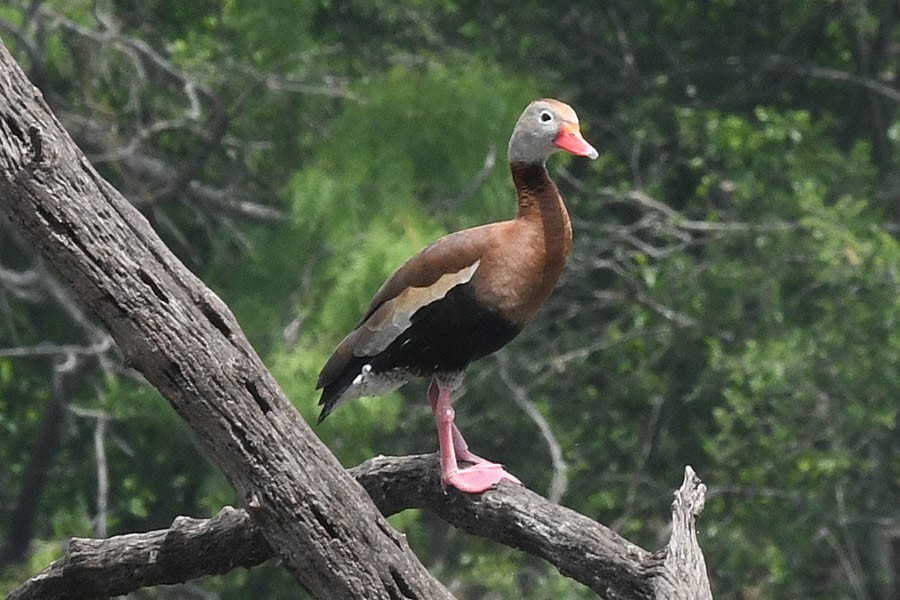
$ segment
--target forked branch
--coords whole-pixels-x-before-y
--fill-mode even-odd
[[[404,457],[376,457],[350,470],[363,486],[385,516],[410,508],[428,509],[462,530],[503,543],[547,560],[564,574],[580,582],[607,598],[660,599],[711,599],[703,557],[696,538],[695,521],[702,509],[706,488],[687,466],[684,481],[673,502],[673,534],[666,548],[654,554],[632,544],[604,526],[576,512],[553,503],[523,487],[505,484],[479,497],[453,491],[443,492],[438,481],[439,466],[436,454]],[[73,538],[65,557],[55,562],[14,592],[7,600],[63,600],[124,594],[144,586],[178,583],[205,575],[223,573],[236,567],[250,568],[275,555],[245,510],[226,507],[210,520],[177,517],[170,529],[103,539]]]

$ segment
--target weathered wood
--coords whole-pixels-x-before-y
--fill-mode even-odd
[[[690,466],[686,466],[682,485],[676,492],[672,507],[673,530],[666,548],[657,555],[662,559],[662,568],[655,572],[653,578],[653,586],[656,598],[676,600],[712,600],[712,594],[709,582],[704,558],[697,539],[696,522],[705,505],[706,487]]]
[[[319,598],[450,598],[450,593],[423,568],[402,537],[385,521],[361,487],[351,478],[300,417],[251,347],[229,309],[165,247],[143,216],[94,170],[51,112],[39,91],[32,85],[4,47],[0,43],[0,210],[43,255],[108,328],[127,360],[153,384],[195,431],[198,441],[224,473],[251,511],[265,538],[300,582]]]
[[[408,508],[428,508],[450,524],[470,533],[489,538],[547,560],[556,566],[562,574],[574,578],[608,599],[654,599],[650,574],[658,562],[652,554],[629,542],[606,527],[570,509],[555,504],[522,486],[502,484],[499,488],[477,496],[470,496],[452,491],[445,493],[440,489],[436,457],[426,456],[415,459],[422,463],[418,468],[397,470],[396,459],[380,457],[366,462],[366,471],[356,473],[357,478],[382,510],[389,513]]]
[[[566,575],[593,589],[602,597],[610,599],[711,599],[705,568],[693,524],[702,507],[705,488],[690,468],[686,467],[685,480],[673,504],[673,534],[667,547],[658,553],[651,553],[634,545],[602,525],[519,486],[505,484],[481,496],[464,495],[454,490],[443,493],[439,480],[439,460],[435,454],[403,457],[376,457],[350,470],[386,516],[412,507],[433,511],[460,529],[515,547],[547,560]],[[66,558],[56,562],[14,592],[7,600],[74,600],[95,595],[123,594],[143,586],[179,582],[206,574],[220,573],[236,566],[251,567],[274,555],[246,512],[227,507],[210,521],[180,518],[171,529],[102,540],[75,539],[70,546]],[[162,563],[178,566],[173,570],[159,568]]]
[[[9,595],[6,600],[76,600],[123,595],[143,587],[179,583],[201,576],[225,573],[237,567],[253,567],[275,555],[260,531],[252,522],[247,511],[226,506],[212,519],[176,518],[169,529],[118,536],[106,539],[72,538],[65,555]]]

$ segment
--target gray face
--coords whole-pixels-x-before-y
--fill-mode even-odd
[[[564,122],[578,124],[577,117],[569,106],[560,102],[552,100],[536,100],[527,107],[518,120],[509,143],[508,156],[511,163],[543,164],[554,153],[560,149],[554,143]]]

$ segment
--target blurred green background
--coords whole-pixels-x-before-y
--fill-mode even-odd
[[[900,596],[900,293],[899,3],[883,0],[679,0],[536,2],[415,1],[11,0],[0,6],[0,36],[93,163],[143,212],[171,248],[233,308],[249,337],[305,419],[315,418],[317,370],[382,282],[408,255],[447,231],[512,216],[515,207],[505,159],[506,142],[520,110],[534,97],[553,96],[573,104],[601,160],[552,159],[550,168],[568,201],[575,231],[573,255],[559,288],[531,326],[501,354],[472,366],[456,419],[475,450],[508,466],[526,485],[602,522],[649,550],[668,538],[669,504],[687,463],[710,485],[699,534],[716,598],[894,599]],[[165,528],[176,515],[207,516],[237,499],[196,448],[190,432],[159,395],[123,364],[105,334],[7,223],[0,223],[0,588],[5,593],[61,555],[67,538]],[[411,512],[393,517],[425,564],[460,598],[587,598],[589,592],[536,559],[456,531],[431,515]],[[431,452],[437,441],[422,382],[385,398],[360,400],[341,409],[315,430],[348,467],[376,454]],[[295,598],[303,594],[282,568],[272,565],[133,594],[134,598]]]

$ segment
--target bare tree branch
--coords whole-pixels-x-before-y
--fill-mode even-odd
[[[352,598],[449,598],[451,594],[424,569],[403,538],[386,522],[362,490],[303,421],[251,347],[230,310],[167,249],[140,213],[97,173],[69,137],[4,46],[0,45],[0,210],[44,256],[107,327],[127,360],[147,378],[194,429],[199,443],[224,472],[253,514],[270,545],[277,549],[291,573],[317,597]]]
[[[146,42],[125,33],[113,14],[102,12],[98,6],[93,7],[94,25],[76,22],[44,3],[36,3],[28,18],[18,27],[0,20],[0,29],[13,33],[34,62],[42,56],[42,50],[34,46],[27,23],[32,20],[49,29],[61,31],[69,42],[91,53],[92,58],[82,62],[86,80],[116,78],[110,71],[111,56],[122,59],[119,64],[127,65],[133,75],[128,81],[128,98],[123,111],[128,118],[96,109],[86,117],[81,107],[64,108],[65,99],[53,97],[59,115],[72,135],[87,152],[95,163],[112,163],[131,189],[122,189],[135,204],[146,210],[154,203],[162,204],[177,197],[178,201],[195,201],[215,217],[224,213],[263,222],[283,221],[284,216],[281,210],[251,200],[251,193],[236,185],[217,188],[199,179],[198,173],[213,150],[225,146],[237,154],[247,146],[245,142],[224,142],[231,115],[239,110],[236,102],[227,110],[221,103],[222,95],[204,82],[203,78],[183,70]],[[155,155],[161,154],[153,141],[166,132],[189,136],[198,141],[187,161],[167,162]],[[163,86],[171,93],[173,112],[160,110],[146,102],[147,88]],[[251,87],[242,86],[245,94],[278,76],[239,66],[234,70],[245,74],[251,81]],[[288,93],[317,93],[316,85],[312,84],[305,89],[287,89]],[[332,81],[320,87],[333,88],[337,96],[345,85]],[[289,57],[296,62],[312,57]],[[86,103],[92,103],[90,92],[86,91]]]
[[[692,600],[712,600],[712,595],[708,580],[704,558],[698,544],[696,530],[696,518],[701,514],[705,504],[706,487],[689,465],[685,469],[683,484],[677,492],[672,506],[673,524],[673,531],[663,555],[663,574],[653,581],[660,598]],[[689,590],[689,595],[670,593],[669,589],[678,590]]]
[[[214,517],[208,520],[177,517],[169,529],[139,534],[124,535],[106,539],[75,538],[70,541],[65,557],[53,563],[8,596],[6,600],[74,600],[122,595],[143,587],[178,583],[204,575],[225,573],[237,567],[250,568],[275,555],[259,529],[253,525],[247,511],[225,507]]]
[[[95,356],[113,348],[112,339],[107,337],[97,343],[90,346],[72,345],[63,345],[51,343],[42,343],[32,346],[24,346],[4,348],[0,348],[0,358],[9,357],[66,356],[66,355]]]
[[[94,438],[94,446],[96,466],[97,488],[97,496],[96,501],[97,513],[93,520],[94,526],[94,533],[99,537],[107,537],[107,515],[109,488],[109,480],[106,453],[106,447],[107,425],[111,418],[109,413],[101,410],[89,409],[71,405],[68,410],[79,417],[93,419],[95,420]]]
[[[685,479],[673,502],[673,533],[667,548],[655,554],[635,546],[607,528],[582,515],[551,502],[521,486],[505,485],[478,497],[440,489],[437,455],[421,455],[404,457],[376,457],[350,470],[385,516],[411,508],[429,509],[460,529],[495,540],[548,560],[556,568],[607,598],[650,599],[711,598],[693,522],[703,509],[705,488],[689,466],[685,470]],[[144,586],[180,582],[207,574],[222,573],[236,567],[252,567],[275,555],[246,511],[226,507],[210,521],[178,517],[169,530],[119,536],[104,540],[76,538],[71,541],[67,554],[15,591],[7,600],[73,600],[94,595],[120,595]]]
[[[442,211],[451,212],[458,209],[463,203],[476,194],[491,174],[496,165],[497,150],[495,144],[490,144],[485,155],[482,167],[466,185],[462,190],[457,193],[454,197],[444,199],[440,199],[432,203],[433,207]]]

